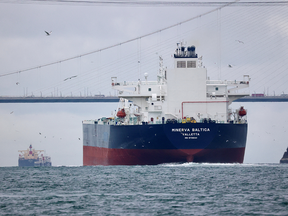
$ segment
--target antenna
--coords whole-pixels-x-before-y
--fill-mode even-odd
[[[147,71],[145,74],[144,72],[144,76],[147,83],[148,74]]]

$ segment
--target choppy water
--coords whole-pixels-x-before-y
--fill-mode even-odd
[[[69,215],[192,215],[288,215],[288,165],[278,164],[201,164],[186,163],[188,164],[171,164],[152,166],[119,166],[77,167],[44,167],[34,168],[4,167],[0,168],[0,215],[56,215],[60,214]]]

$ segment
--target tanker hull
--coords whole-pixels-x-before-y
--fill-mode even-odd
[[[202,123],[187,124],[175,123],[176,124],[129,125],[126,126],[90,124],[83,124],[83,166],[100,165],[152,165],[164,163],[184,162],[211,163],[243,163],[246,144],[247,130],[247,124],[236,124]]]

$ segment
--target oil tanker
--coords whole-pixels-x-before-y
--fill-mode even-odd
[[[51,157],[47,156],[42,155],[44,154],[39,155],[39,153],[44,152],[44,150],[37,150],[33,149],[31,143],[29,147],[27,150],[18,150],[19,153],[20,151],[18,162],[18,166],[21,167],[25,167],[44,166],[50,166],[52,165],[51,161]]]
[[[174,68],[168,69],[163,66],[163,59],[159,57],[160,65],[156,81],[148,81],[148,73],[144,74],[144,80],[118,82],[116,77],[111,77],[112,88],[118,92],[119,100],[118,108],[111,117],[103,117],[96,120],[86,120],[82,121],[83,129],[83,166],[100,165],[152,165],[164,163],[184,162],[213,163],[243,163],[247,136],[247,111],[242,107],[233,111],[229,106],[233,101],[250,94],[241,91],[249,86],[249,75],[243,75],[242,81],[212,80],[207,76],[207,71],[202,62],[202,57],[198,57],[193,46],[185,47],[178,42],[174,55]]]

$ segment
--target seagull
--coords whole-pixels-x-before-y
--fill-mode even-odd
[[[240,43],[244,44],[244,42],[239,40],[234,40]]]
[[[13,114],[14,111],[13,111],[11,112],[9,113],[12,114]]]
[[[65,81],[69,79],[71,79],[77,77],[77,75],[73,76],[72,76],[65,79],[63,80]]]
[[[231,68],[232,68],[232,65],[228,64],[228,67]]]
[[[21,83],[17,82],[16,81],[16,85],[19,85]]]
[[[52,32],[52,31],[49,32],[45,31],[46,35],[46,36],[50,36]]]

